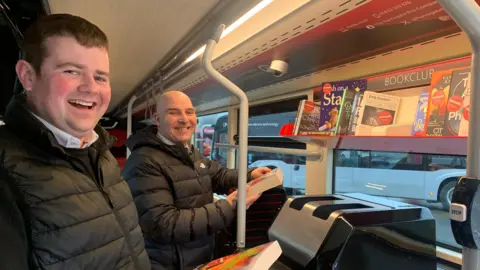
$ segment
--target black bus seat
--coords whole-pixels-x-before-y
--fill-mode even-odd
[[[282,187],[277,187],[264,192],[260,198],[253,204],[249,208],[246,213],[246,217],[245,248],[248,248],[260,245],[268,242],[268,231],[286,200],[287,196],[285,189]],[[220,257],[231,254],[236,251],[236,244],[237,222],[236,217],[228,227],[217,235],[216,256]]]

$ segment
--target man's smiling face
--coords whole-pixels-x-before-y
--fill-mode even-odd
[[[180,91],[173,91],[165,93],[160,99],[157,105],[157,112],[156,120],[159,132],[173,142],[188,145],[197,125],[197,119],[195,110],[189,97]]]
[[[36,71],[26,62],[22,65],[29,65],[31,70],[22,83],[27,93],[27,100],[36,114],[58,128],[78,138],[84,138],[90,135],[99,120],[107,110],[111,97],[111,90],[109,80],[109,61],[107,49],[96,47],[86,47],[79,44],[72,36],[54,36],[48,38],[44,44],[47,54],[41,65],[40,70]]]

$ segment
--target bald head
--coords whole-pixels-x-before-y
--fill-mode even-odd
[[[157,113],[163,113],[165,112],[165,108],[167,108],[173,104],[180,103],[182,103],[186,105],[188,104],[192,109],[193,107],[192,102],[188,96],[182,92],[177,90],[172,90],[174,91],[169,91],[164,93],[157,99],[157,103],[156,105],[157,109]]]
[[[157,99],[157,113],[155,119],[155,121],[158,127],[158,132],[165,137],[173,142],[177,143],[188,144],[196,128],[197,120],[194,108],[190,99],[187,95],[180,91],[170,91],[163,94]]]

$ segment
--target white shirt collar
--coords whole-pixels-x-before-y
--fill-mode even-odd
[[[93,144],[99,137],[99,136],[96,132],[92,130],[92,134],[90,140],[84,144],[82,146],[82,141],[79,139],[59,129],[38,116],[33,113],[32,114],[49,129],[57,140],[60,145],[66,148],[74,148],[79,149],[86,148]]]
[[[176,145],[173,142],[168,139],[158,132],[157,133],[157,137],[165,143],[165,144],[170,145]]]
[[[165,143],[165,144],[170,145],[174,145],[176,144],[172,142],[172,141],[168,139],[164,136],[158,132],[157,133],[157,137]],[[189,151],[191,151],[191,149],[187,146],[184,147]]]

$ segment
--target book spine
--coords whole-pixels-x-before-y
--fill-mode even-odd
[[[349,122],[352,117],[352,113],[354,98],[355,100],[356,93],[354,89],[348,89],[344,91],[344,94],[342,98],[342,103],[340,107],[339,118],[337,125],[335,129],[335,135],[346,135],[348,131]]]
[[[357,104],[360,94],[361,93],[356,93],[354,97],[354,99],[352,103],[352,115],[349,120],[348,124],[347,131],[346,135],[352,135],[352,129],[353,121],[354,121],[357,108]]]
[[[301,100],[298,107],[297,114],[294,127],[293,134],[291,135],[298,135],[298,131],[300,124],[301,119],[304,106],[306,100]]]
[[[352,119],[352,123],[350,128],[349,129],[349,135],[355,135],[359,117],[360,117],[361,107],[362,109],[362,102],[365,94],[366,93],[362,92],[358,94],[357,100],[355,104],[355,110]]]

